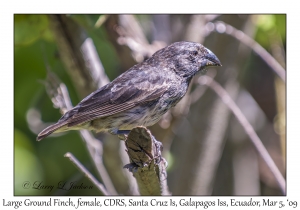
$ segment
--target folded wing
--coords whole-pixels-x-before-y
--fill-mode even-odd
[[[122,112],[130,109],[142,104],[159,99],[169,87],[166,78],[159,78],[155,72],[148,72],[135,71],[131,71],[126,75],[118,78],[111,83],[96,91],[91,94],[84,99],[75,107],[64,115],[64,116],[59,120],[63,122],[67,121],[68,127],[74,126],[80,124],[99,118],[108,116]],[[129,77],[133,77],[130,80]]]

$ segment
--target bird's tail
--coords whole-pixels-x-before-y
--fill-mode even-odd
[[[46,128],[39,133],[37,137],[37,141],[39,141],[43,139],[56,131],[67,124],[66,122],[59,122],[57,123],[52,125]]]

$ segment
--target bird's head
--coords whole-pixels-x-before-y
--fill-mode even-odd
[[[182,41],[178,42],[172,44],[167,47],[160,50],[153,55],[155,57],[159,56],[161,61],[167,61],[168,65],[179,75],[185,78],[190,79],[196,74],[201,72],[203,73],[207,67],[214,66],[221,66],[220,62],[216,55],[199,43]]]

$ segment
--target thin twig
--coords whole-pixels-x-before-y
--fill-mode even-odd
[[[80,133],[87,146],[88,151],[95,166],[99,175],[103,181],[104,185],[111,195],[117,195],[117,192],[114,187],[103,164],[102,157],[103,146],[102,146],[101,142],[94,138],[90,132],[85,130],[80,130]],[[73,108],[67,88],[55,75],[54,73],[48,70],[47,78],[46,87],[47,92],[55,106],[61,110],[62,114],[69,110]]]
[[[245,130],[246,134],[247,133],[258,152],[264,160],[270,169],[278,183],[280,188],[284,195],[285,193],[286,195],[286,185],[285,180],[277,167],[264,146],[262,142],[256,133],[254,129],[236,104],[231,98],[227,92],[216,82],[214,80],[207,76],[203,76],[199,78],[199,84],[208,86],[209,87],[216,92],[216,93],[234,114]]]
[[[90,152],[91,157],[94,162],[94,164],[97,169],[101,178],[102,179],[105,186],[112,196],[113,195],[118,195],[118,194],[115,188],[103,163],[103,158],[102,160],[103,154],[103,147],[102,143],[95,138],[94,137],[89,131],[85,130],[80,130],[80,134],[83,139],[85,140],[89,151],[95,151],[93,152],[94,153]]]
[[[107,19],[109,16],[110,15],[106,14],[104,15],[100,15],[94,26],[96,28],[100,28]]]
[[[63,156],[69,158],[70,161],[87,177],[103,194],[104,195],[109,195],[109,194],[106,190],[104,186],[100,183],[98,181],[82,164],[74,157],[72,153],[68,152]]]
[[[286,80],[286,72],[284,68],[275,60],[273,56],[269,53],[258,43],[246,34],[230,25],[220,21],[215,23],[209,22],[206,26],[209,32],[214,31],[220,33],[225,33],[235,38],[252,49],[258,55],[264,60],[279,77],[285,82]]]

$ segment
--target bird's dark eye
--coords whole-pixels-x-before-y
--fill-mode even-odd
[[[193,51],[192,53],[195,57],[198,53],[198,51]]]

